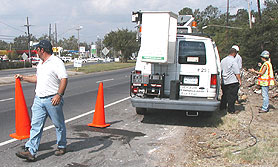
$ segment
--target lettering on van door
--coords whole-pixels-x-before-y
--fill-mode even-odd
[[[207,90],[203,89],[199,89],[199,87],[194,86],[190,86],[180,85],[180,95],[183,96],[198,96],[200,92],[201,93],[203,93]]]
[[[205,68],[198,68],[198,72],[207,72],[207,69]]]

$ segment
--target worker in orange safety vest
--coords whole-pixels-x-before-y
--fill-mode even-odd
[[[275,81],[274,76],[272,65],[270,61],[270,53],[266,50],[262,52],[260,56],[263,63],[259,71],[257,71],[253,69],[249,69],[249,71],[259,75],[258,78],[257,85],[261,86],[263,101],[263,103],[259,113],[265,113],[269,111],[269,95],[268,97],[269,86],[274,85],[275,85]]]

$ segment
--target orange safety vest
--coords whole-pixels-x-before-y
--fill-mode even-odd
[[[258,79],[257,84],[261,86],[266,86],[275,85],[274,79],[274,75],[272,65],[269,61],[265,61],[263,65],[261,66],[260,71],[260,73],[265,65],[267,68],[264,74],[263,75],[259,75]]]

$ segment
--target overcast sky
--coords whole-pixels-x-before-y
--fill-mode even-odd
[[[77,27],[81,26],[83,27],[80,31],[80,41],[90,43],[95,42],[98,37],[103,39],[104,35],[114,30],[125,28],[132,30],[134,30],[135,25],[131,21],[131,12],[140,10],[157,11],[170,11],[177,13],[186,6],[194,10],[199,8],[202,12],[207,6],[211,5],[215,7],[218,7],[221,12],[226,12],[227,0],[1,0],[0,19],[0,40],[4,40],[11,43],[13,38],[22,35],[26,32],[26,27],[23,26],[26,24],[26,17],[29,16],[29,23],[31,24],[30,31],[35,37],[39,38],[44,34],[48,34],[50,23],[52,26],[52,32],[54,32],[54,24],[57,24],[58,39],[67,38],[73,35],[77,38]],[[238,8],[243,8],[247,9],[247,0],[230,0],[230,12],[234,15]],[[250,0],[251,4],[251,9],[257,10],[257,0]],[[264,0],[261,0],[262,5]]]

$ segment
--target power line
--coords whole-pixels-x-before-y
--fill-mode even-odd
[[[0,22],[1,23],[15,30],[25,33],[25,31],[23,31],[12,26],[8,24],[1,21]]]
[[[16,37],[16,36],[4,35],[0,35],[0,37]]]
[[[0,37],[0,40],[14,40],[14,38],[6,37]]]
[[[72,30],[75,30],[76,28],[76,26],[75,26],[71,28],[70,28],[63,32],[57,35],[60,37],[68,32]]]

